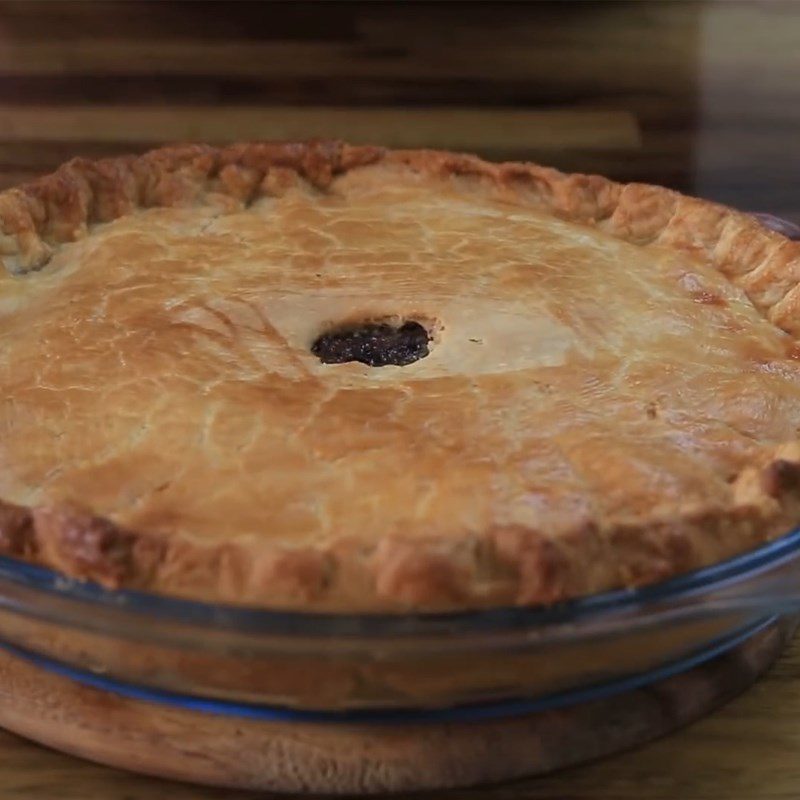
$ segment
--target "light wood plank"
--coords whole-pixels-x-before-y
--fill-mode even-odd
[[[469,149],[496,148],[500,149],[531,148],[547,149],[584,148],[604,149],[637,148],[641,141],[634,116],[626,112],[598,111],[493,109],[440,107],[423,109],[320,107],[92,107],[54,107],[0,106],[0,141],[39,140],[79,141],[83,140],[130,141],[176,140],[221,142],[234,140],[328,138],[343,138],[355,142],[379,143],[400,147],[463,147]]]

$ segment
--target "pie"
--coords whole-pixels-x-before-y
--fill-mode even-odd
[[[555,602],[608,589],[643,585],[728,558],[792,530],[800,521],[800,246],[744,214],[660,188],[446,153],[317,143],[172,147],[135,157],[70,162],[48,177],[0,194],[0,253],[4,266],[0,291],[0,551],[80,579],[199,599],[296,610],[397,612],[463,609]]]

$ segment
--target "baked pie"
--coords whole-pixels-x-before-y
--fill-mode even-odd
[[[607,589],[646,584],[733,556],[789,531],[800,521],[800,346],[800,247],[747,215],[659,188],[444,152],[398,151],[324,143],[173,147],[136,157],[70,162],[51,175],[1,194],[0,408],[0,552],[46,566],[75,578],[193,598],[299,610],[344,611],[443,610],[554,602]]]

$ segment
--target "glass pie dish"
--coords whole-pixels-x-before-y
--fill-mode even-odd
[[[218,713],[273,720],[340,721],[457,720],[531,713],[633,688],[686,670],[739,644],[776,619],[800,611],[800,532],[799,528],[748,553],[650,587],[597,594],[550,607],[510,608],[473,612],[398,615],[274,612],[239,606],[204,603],[132,591],[112,591],[8,558],[0,558],[0,647],[83,683],[131,697]],[[767,215],[758,215],[764,223],[796,239],[799,233],[794,225]]]
[[[605,593],[546,608],[524,608],[409,616],[301,614],[206,604],[126,591],[109,591],[93,584],[70,581],[46,569],[0,558],[0,638],[5,649],[76,680],[131,697],[217,713],[275,720],[338,721],[462,720],[528,713],[623,691],[681,672],[736,646],[779,617],[800,610],[800,529],[787,535],[744,555],[651,587]]]

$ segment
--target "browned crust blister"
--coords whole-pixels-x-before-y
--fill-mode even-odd
[[[345,538],[315,548],[229,542],[204,544],[145,531],[129,531],[78,507],[25,508],[0,502],[0,553],[50,566],[72,577],[97,581],[109,587],[137,587],[197,598],[297,609],[383,611],[442,609],[553,602],[614,587],[642,585],[743,552],[790,529],[800,518],[800,444],[786,443],[733,478],[732,502],[728,507],[677,508],[660,518],[632,519],[629,523],[590,521],[555,540],[542,531],[523,528],[487,530],[482,536],[444,540],[417,534],[367,544]],[[595,226],[625,241],[692,252],[743,289],[765,318],[794,337],[800,332],[800,244],[769,230],[747,215],[655,186],[616,183],[598,176],[569,175],[527,163],[493,164],[472,156],[432,151],[395,151],[330,142],[237,144],[223,149],[194,145],[165,148],[140,156],[95,161],[73,160],[49,176],[0,194],[0,255],[8,272],[19,275],[43,267],[61,244],[89,236],[92,226],[148,207],[188,205],[212,201],[241,208],[263,194],[276,194],[299,177],[323,191],[337,175],[375,162],[419,172],[515,204],[538,208],[560,218]]]

